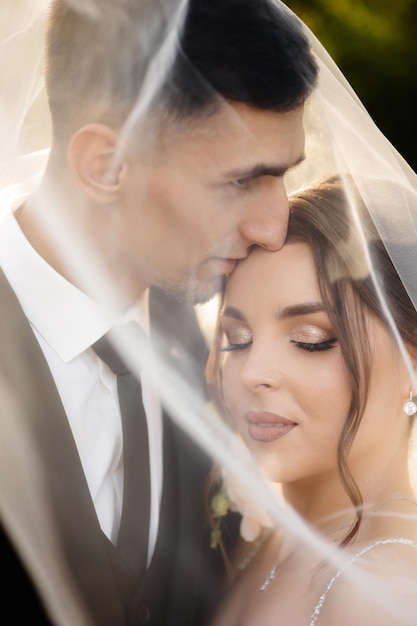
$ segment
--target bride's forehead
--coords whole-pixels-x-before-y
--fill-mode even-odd
[[[254,271],[261,267],[270,268],[271,272],[265,277],[266,282],[274,277],[275,273],[273,267],[279,267],[285,270],[292,271],[302,266],[312,263],[313,259],[312,249],[308,243],[303,241],[288,241],[278,250],[271,251],[259,246],[253,248],[247,257],[240,262],[235,270],[236,274],[245,272]]]
[[[227,280],[225,292],[225,301],[239,303],[246,294],[252,304],[257,304],[276,301],[281,301],[291,298],[301,301],[320,299],[315,264],[310,246],[303,242],[287,243],[279,251],[270,251],[260,248],[255,248],[246,259],[240,261],[233,273]],[[262,294],[262,300],[257,301],[257,296]]]

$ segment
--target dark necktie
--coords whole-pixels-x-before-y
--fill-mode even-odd
[[[150,513],[150,474],[147,423],[142,401],[141,384],[129,370],[109,340],[105,335],[92,346],[98,357],[107,364],[117,377],[117,385],[122,421],[123,439],[124,483],[122,513],[117,548],[132,569],[139,575],[145,573],[147,557]]]

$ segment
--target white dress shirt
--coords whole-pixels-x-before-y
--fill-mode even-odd
[[[143,322],[144,301],[120,318],[111,315],[84,293],[75,287],[47,264],[26,239],[11,211],[0,221],[0,264],[26,315],[44,353],[63,404],[74,438],[102,531],[116,545],[120,522],[123,491],[123,453],[122,430],[116,376],[95,354],[90,346],[114,326],[132,319]],[[148,557],[148,564],[153,554],[158,530],[160,502],[162,490],[162,422],[160,405],[149,380],[144,375],[141,382],[148,427],[151,483],[151,508]]]

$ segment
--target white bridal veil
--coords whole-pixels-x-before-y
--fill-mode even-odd
[[[292,191],[336,170],[343,177],[352,176],[376,224],[413,303],[417,306],[417,176],[376,126],[343,75],[313,33],[305,28],[319,66],[319,82],[306,107],[306,160],[288,176],[287,189]],[[0,7],[0,208],[3,215],[35,188],[41,177],[47,158],[51,135],[43,81],[42,43],[49,0],[1,0]],[[0,486],[2,515],[25,545],[25,524],[35,524],[39,530],[38,545],[27,545],[27,561],[58,624],[84,624],[76,595],[58,558],[60,547],[54,544],[54,528],[46,528],[40,507],[39,520],[27,520],[20,501],[13,497],[16,490],[25,490],[28,467],[33,478],[39,471],[39,493],[27,496],[42,499],[42,475],[15,417],[20,411],[19,399],[10,394],[6,381],[0,380],[0,391],[10,410],[2,418],[0,438]],[[325,557],[338,562],[339,555],[290,509],[271,493],[222,421],[207,405],[201,394],[166,363],[158,363],[158,376],[155,382],[174,419],[217,461],[225,465],[240,480],[247,497],[268,510],[271,517]],[[169,66],[176,33],[186,8],[186,1],[161,2],[161,17],[169,25],[151,63],[142,89],[124,131],[127,136],[133,125],[139,125],[149,102]],[[61,240],[63,257],[103,299],[117,298],[118,286],[109,283],[85,242],[76,241],[70,236],[71,224],[58,223],[52,207],[42,215],[44,228],[53,230]],[[115,12],[114,19],[123,20],[119,3],[108,0],[67,0],[74,8],[93,14],[98,11]],[[369,592],[376,594],[404,625],[415,623],[415,616],[408,613],[406,606],[391,606],[388,599],[372,579],[356,577],[360,584],[369,584]],[[135,337],[120,335],[114,336],[119,348],[138,370]],[[216,300],[198,309],[199,318],[209,341]],[[21,473],[13,477],[7,475],[8,457],[18,448],[21,452]],[[155,355],[144,355],[142,349],[140,358],[152,374]],[[271,0],[281,11],[290,11],[280,0]],[[147,29],[140,34],[146,47]]]

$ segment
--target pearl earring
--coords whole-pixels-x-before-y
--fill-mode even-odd
[[[409,400],[406,401],[403,406],[403,411],[406,415],[411,417],[417,413],[417,405],[415,401],[413,399],[412,391],[410,388],[410,395]]]

